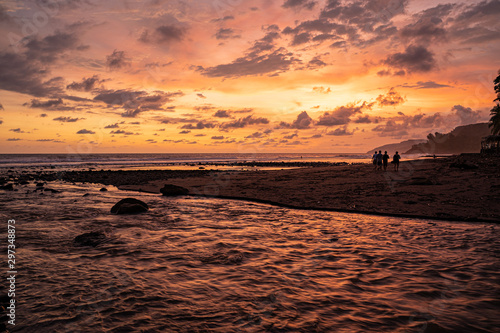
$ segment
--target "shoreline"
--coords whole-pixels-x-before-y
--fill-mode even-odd
[[[343,164],[324,166],[305,167],[293,169],[249,171],[203,170],[76,171],[21,173],[11,174],[9,179],[3,178],[3,184],[12,179],[19,183],[23,181],[49,181],[60,180],[70,182],[85,182],[117,186],[119,189],[159,194],[162,187],[167,183],[187,188],[192,196],[240,200],[267,204],[294,209],[327,211],[418,219],[428,219],[449,221],[500,223],[500,171],[498,167],[500,157],[490,156],[485,157],[478,154],[464,154],[445,158],[402,161],[399,172],[392,171],[393,165],[389,164],[387,171],[374,171],[372,164]]]

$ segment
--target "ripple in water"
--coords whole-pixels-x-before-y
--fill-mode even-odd
[[[55,183],[49,185],[64,192],[41,195],[24,191],[35,189],[32,184],[17,192],[0,192],[1,220],[16,218],[17,254],[16,327],[8,326],[14,332],[263,332],[498,332],[499,289],[499,234],[497,225],[441,222],[326,212],[294,210],[240,201],[194,198],[165,198],[161,196],[118,191],[99,192],[96,186]],[[131,196],[147,202],[151,208],[147,214],[127,216],[109,215],[109,208],[121,198]],[[105,241],[96,247],[74,246],[73,237],[91,231],[100,231],[106,235]],[[1,239],[6,239],[6,230],[2,230]]]

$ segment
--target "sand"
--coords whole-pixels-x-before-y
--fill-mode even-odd
[[[390,163],[387,171],[376,171],[371,164],[341,165],[325,167],[313,167],[279,170],[247,171],[234,172],[201,170],[189,171],[92,171],[59,173],[56,177],[68,181],[82,181],[114,185],[121,189],[157,193],[166,183],[186,187],[192,195],[239,199],[273,204],[293,208],[325,210],[395,216],[444,220],[487,222],[500,222],[500,157],[482,157],[478,154],[468,154],[449,158],[421,160],[402,162],[398,173]],[[43,175],[42,179],[51,180],[50,175]]]

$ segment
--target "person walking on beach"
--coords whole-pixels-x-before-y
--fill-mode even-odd
[[[377,170],[381,170],[382,168],[382,160],[383,160],[381,151],[380,149],[377,155]]]
[[[393,157],[394,169],[396,171],[400,170],[399,169],[400,159],[401,158],[399,154],[398,155],[398,151],[397,150]]]
[[[387,153],[387,151],[385,151],[383,157],[382,155],[383,163],[383,168],[385,172],[387,170],[389,155]]]
[[[377,168],[377,151],[375,151],[372,157],[372,162],[374,166],[375,171]]]

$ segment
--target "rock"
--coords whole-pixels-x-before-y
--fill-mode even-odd
[[[163,195],[164,196],[176,196],[185,195],[189,194],[189,190],[183,187],[175,185],[167,184],[165,184],[163,188],[160,189],[160,191]]]
[[[20,184],[21,185],[28,185],[29,183],[30,182],[23,180],[25,181],[21,181]]]
[[[54,189],[48,188],[44,188],[43,191],[55,193],[60,193],[60,191]]]
[[[82,197],[86,197],[91,195],[88,193],[86,193],[82,195]]]
[[[105,189],[104,187],[99,190],[99,191],[103,192],[108,191],[106,187]]]
[[[4,190],[13,191],[14,189],[12,184],[8,184],[6,185],[0,186],[0,189]]]
[[[458,162],[451,163],[449,167],[456,168],[467,170],[478,169],[478,165],[472,163],[466,162],[457,161]]]
[[[102,243],[106,240],[106,237],[104,233],[100,232],[88,232],[90,233],[85,233],[74,238],[74,244],[78,246],[90,246],[94,247]]]
[[[117,203],[111,208],[111,213],[118,214],[136,214],[148,211],[149,209],[148,205],[145,203],[137,199],[131,198],[126,198],[121,200]]]
[[[38,183],[37,182],[36,187],[43,187],[44,185],[44,183]]]

